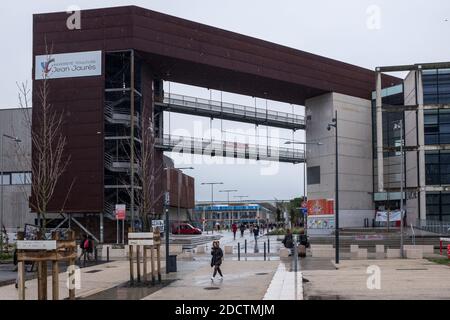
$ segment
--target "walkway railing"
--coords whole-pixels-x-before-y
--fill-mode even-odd
[[[418,229],[442,235],[450,235],[450,221],[429,220],[419,220],[416,225],[415,227]]]
[[[176,112],[209,117],[266,125],[283,128],[292,129],[305,129],[305,119],[303,116],[290,113],[276,111],[230,103],[205,99],[194,97],[175,94],[171,94],[165,93],[163,101],[155,104],[162,106],[171,111]]]
[[[265,146],[244,143],[206,139],[181,136],[166,135],[156,139],[156,147],[163,150],[172,152],[196,154],[212,156],[218,156],[258,160],[262,160],[282,162],[299,163],[305,161],[305,155],[303,150],[299,149],[283,147]]]

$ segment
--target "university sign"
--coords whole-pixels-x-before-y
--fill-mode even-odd
[[[35,57],[35,80],[49,79],[66,78],[77,77],[98,76],[102,74],[102,51],[88,51],[84,52],[80,52],[46,55],[40,55]]]

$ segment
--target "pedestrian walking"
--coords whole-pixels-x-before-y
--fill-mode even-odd
[[[88,259],[93,260],[94,258],[93,254],[94,250],[94,242],[92,236],[89,235],[88,238],[88,243],[87,247]]]
[[[88,245],[87,242],[88,240],[86,235],[84,235],[80,242],[80,245],[81,253],[78,259],[81,263],[82,258],[86,259]]]
[[[223,275],[221,270],[220,267],[222,263],[223,257],[223,252],[221,248],[220,249],[220,244],[218,240],[214,240],[212,245],[211,254],[212,256],[211,261],[211,265],[214,269],[213,274],[210,281],[214,281],[214,279],[217,273],[218,272],[220,276],[219,280],[223,280]]]
[[[240,226],[241,238],[244,237],[244,232],[246,228],[244,224],[242,222]]]
[[[236,240],[236,237],[237,227],[236,223],[233,223],[232,225],[233,239]]]
[[[253,231],[255,242],[257,241],[257,237],[259,236],[259,228],[257,224],[253,229]]]

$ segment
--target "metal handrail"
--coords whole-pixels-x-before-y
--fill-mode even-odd
[[[207,139],[184,136],[175,136],[166,134],[161,137],[156,138],[156,144],[163,147],[173,148],[178,147],[181,149],[188,148],[194,151],[201,152],[203,153],[206,150],[216,153],[224,152],[227,154],[239,154],[241,155],[246,154],[258,156],[260,158],[270,159],[283,157],[292,159],[292,161],[297,160],[304,160],[305,156],[304,150],[285,147],[263,146],[253,144],[216,140]]]
[[[263,119],[287,122],[300,125],[305,125],[305,117],[300,115],[278,111],[264,109],[247,106],[231,103],[204,99],[200,98],[169,93],[164,93],[164,98],[163,102],[167,104],[176,104],[188,107],[221,113],[228,113]]]

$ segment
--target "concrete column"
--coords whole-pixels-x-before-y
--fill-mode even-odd
[[[100,243],[104,243],[104,214],[102,213],[100,213],[100,238],[99,236]]]
[[[378,183],[378,192],[384,192],[384,170],[383,147],[383,133],[382,110],[382,92],[381,72],[377,71],[376,88],[376,123],[377,145],[377,161]]]
[[[420,201],[419,212],[419,216],[421,220],[426,220],[426,198],[425,187],[426,183],[425,176],[425,155],[424,144],[425,146],[424,137],[424,103],[423,92],[422,75],[422,71],[419,66],[417,74],[417,102],[418,106],[417,119],[417,124],[418,128],[417,132],[418,136],[417,139],[418,144],[419,168],[419,195]]]

